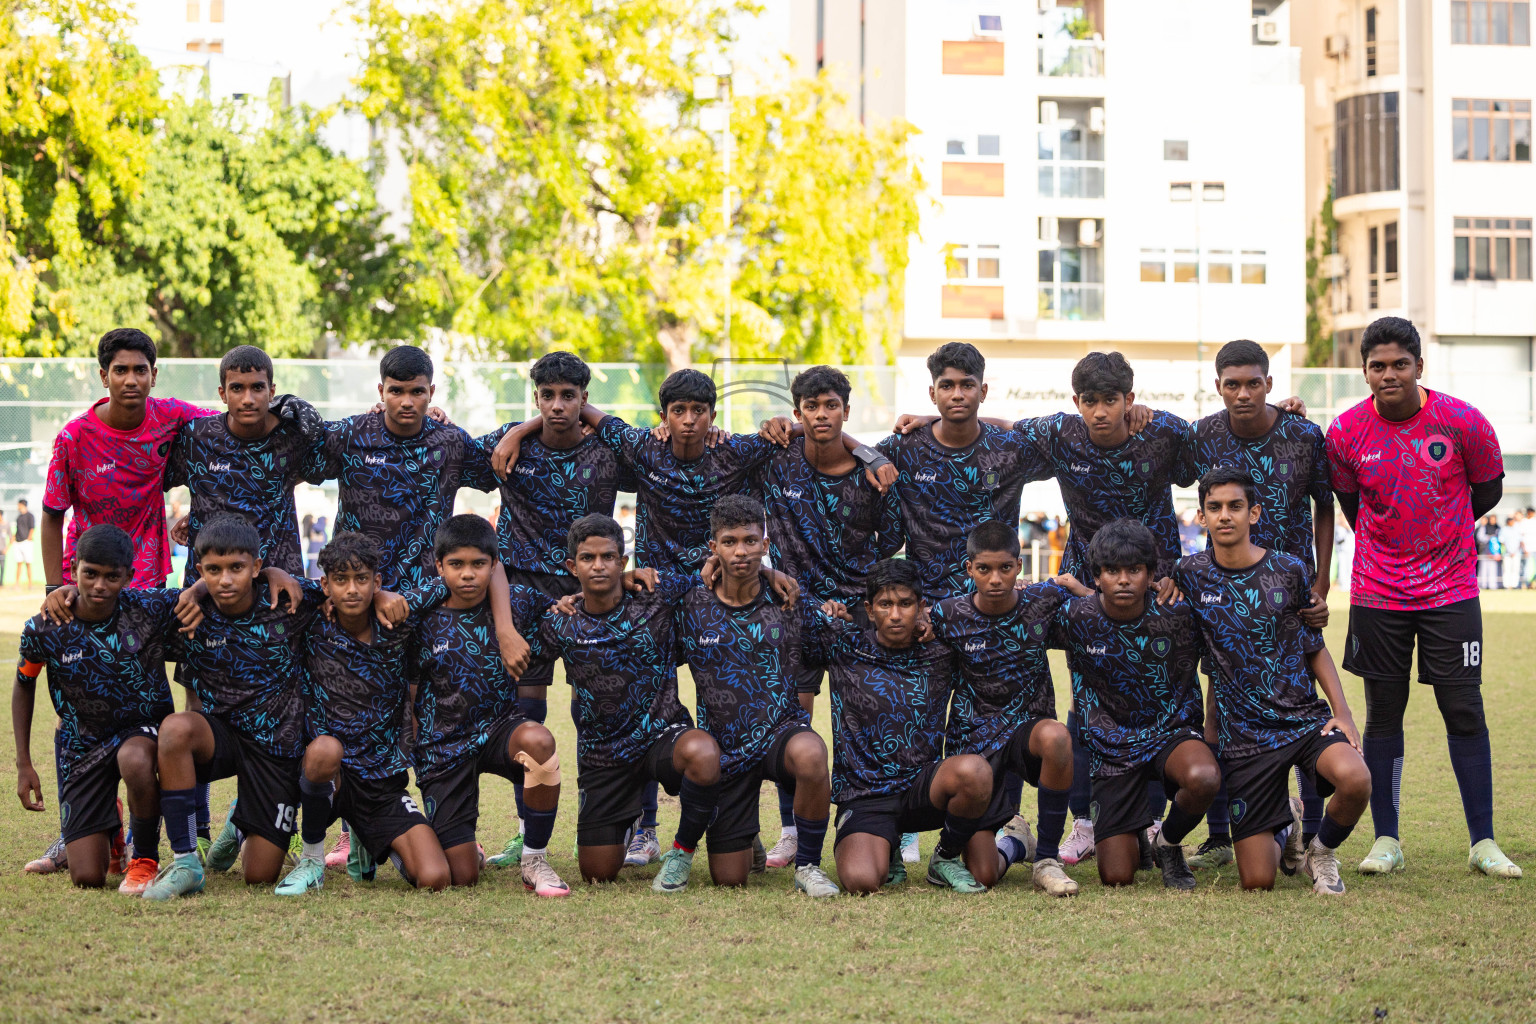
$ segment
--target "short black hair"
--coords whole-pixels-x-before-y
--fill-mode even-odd
[[[1127,568],[1138,565],[1145,565],[1150,573],[1155,573],[1158,561],[1158,549],[1156,540],[1149,527],[1140,520],[1132,518],[1119,518],[1106,524],[1097,531],[1088,547],[1089,571],[1094,578],[1103,570],[1111,568]]]
[[[317,560],[324,574],[329,575],[337,571],[352,569],[362,569],[377,573],[381,563],[379,547],[374,539],[355,531],[343,531],[335,535],[320,552]]]
[[[250,345],[240,345],[230,350],[221,360],[219,368],[220,386],[224,385],[228,372],[265,372],[268,378],[269,385],[273,383],[274,369],[272,361],[268,354],[258,347]]]
[[[1266,377],[1269,372],[1269,357],[1263,348],[1255,342],[1244,338],[1226,343],[1219,351],[1215,360],[1215,368],[1218,379],[1224,369],[1234,366],[1259,366]]]
[[[17,504],[21,506],[25,506],[29,507],[29,501],[25,498],[18,498]]]
[[[135,547],[132,537],[117,525],[99,524],[84,531],[78,538],[74,552],[75,564],[87,563],[104,566],[114,569],[132,568],[135,558]]]
[[[764,508],[756,499],[744,494],[729,494],[720,497],[715,503],[710,514],[710,536],[715,536],[722,530],[736,527],[756,525],[760,527],[764,525]]]
[[[1071,379],[1074,394],[1080,396],[1093,395],[1106,396],[1133,392],[1134,375],[1131,366],[1120,352],[1091,352],[1078,361],[1072,372]]]
[[[105,333],[98,341],[98,361],[101,368],[105,370],[109,367],[114,356],[121,351],[135,351],[144,354],[152,368],[156,363],[157,353],[155,344],[144,331],[133,328],[116,328]]]
[[[927,368],[932,379],[937,379],[949,368],[954,368],[979,380],[984,379],[985,359],[975,346],[964,342],[951,342],[942,345],[927,358]]]
[[[846,375],[839,369],[826,365],[817,365],[803,371],[796,376],[791,385],[791,397],[794,405],[797,409],[804,400],[826,394],[837,394],[844,406],[848,406],[851,394],[851,385]]]
[[[717,393],[715,384],[708,376],[697,370],[691,369],[683,369],[675,372],[668,376],[659,389],[658,402],[660,410],[664,414],[671,404],[678,402],[701,402],[707,404],[711,410],[715,409]]]
[[[434,541],[434,558],[440,561],[453,551],[462,548],[476,549],[487,555],[494,561],[499,559],[498,537],[495,529],[484,517],[473,514],[461,514],[450,517],[437,531]]]
[[[1218,486],[1233,484],[1240,485],[1250,506],[1258,504],[1258,490],[1251,477],[1245,470],[1233,465],[1220,465],[1211,469],[1200,478],[1198,486],[1198,497],[1202,510],[1210,490]]]
[[[577,519],[568,530],[566,547],[568,555],[573,560],[581,543],[594,537],[610,539],[616,544],[619,554],[624,555],[625,547],[623,530],[613,518],[599,513],[592,513]]]
[[[1362,333],[1360,350],[1363,365],[1367,360],[1371,351],[1378,346],[1395,343],[1417,359],[1422,356],[1420,335],[1412,322],[1404,318],[1392,316],[1386,316],[1373,321]]]
[[[921,601],[923,595],[921,573],[916,563],[910,559],[889,558],[876,562],[866,579],[866,601],[871,605],[882,590],[895,587],[903,587],[909,590]]]
[[[381,380],[409,381],[424,376],[430,383],[433,379],[434,368],[430,356],[418,347],[410,345],[399,345],[389,350],[382,358],[379,365]]]
[[[257,529],[244,519],[232,513],[214,515],[198,532],[195,543],[195,555],[200,559],[210,553],[223,555],[244,553],[250,555],[253,560],[261,559],[261,539]]]
[[[534,363],[530,371],[530,376],[535,386],[562,383],[570,384],[584,390],[588,388],[591,378],[591,371],[587,364],[573,353],[562,351],[547,354]]]
[[[1013,558],[1018,558],[1022,552],[1016,528],[1004,522],[994,520],[980,523],[969,532],[966,543],[967,558],[972,559],[984,552],[1002,552]]]

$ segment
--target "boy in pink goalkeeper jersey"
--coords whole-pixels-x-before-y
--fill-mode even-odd
[[[1486,418],[1473,406],[1418,385],[1424,367],[1418,332],[1408,320],[1388,316],[1372,323],[1361,338],[1362,363],[1372,396],[1337,418],[1327,432],[1326,446],[1339,503],[1356,532],[1348,641],[1342,667],[1364,678],[1367,712],[1362,752],[1372,777],[1371,809],[1377,840],[1359,868],[1366,875],[1403,870],[1404,860],[1397,832],[1404,745],[1402,731],[1415,643],[1418,647],[1418,680],[1432,686],[1446,727],[1450,758],[1462,799],[1471,842],[1469,866],[1492,876],[1518,878],[1522,870],[1506,858],[1494,841],[1491,752],[1480,689],[1483,640],[1473,536],[1474,523],[1500,501],[1504,468],[1497,438]]]
[[[162,498],[162,475],[171,444],[182,424],[214,412],[180,400],[149,397],[156,378],[154,343],[140,330],[125,328],[108,331],[97,345],[101,376],[109,395],[66,424],[55,439],[44,492],[42,538],[45,575],[49,587],[73,582],[71,571],[75,541],[88,528],[103,523],[121,527],[134,539],[136,552],[132,588],[161,587],[171,570],[171,558]],[[62,537],[65,511],[74,508],[67,541]]]

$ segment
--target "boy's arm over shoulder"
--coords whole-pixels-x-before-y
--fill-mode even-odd
[[[599,440],[613,451],[623,460],[633,465],[638,464],[644,455],[647,443],[651,439],[649,430],[632,426],[616,416],[609,414],[603,417],[596,427],[595,434]]]

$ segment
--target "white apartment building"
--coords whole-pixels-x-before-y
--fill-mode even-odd
[[[1384,314],[1411,318],[1425,340],[1426,383],[1477,403],[1494,423],[1507,455],[1506,490],[1529,501],[1536,430],[1532,423],[1532,340],[1536,333],[1536,285],[1532,279],[1532,227],[1536,214],[1536,166],[1532,162],[1532,103],[1536,96],[1536,55],[1531,46],[1531,3],[1500,0],[1318,0],[1299,10],[1292,30],[1303,48],[1303,79],[1307,92],[1307,212],[1317,217],[1331,182],[1338,229],[1337,256],[1328,261],[1335,365],[1359,367],[1358,335],[1370,321]]]
[[[905,118],[920,131],[911,144],[930,190],[906,274],[904,343],[899,354],[904,406],[926,408],[925,355],[947,340],[975,342],[989,358],[991,415],[1026,415],[1071,408],[1070,368],[1088,350],[1120,350],[1133,362],[1140,399],[1193,416],[1215,407],[1211,360],[1221,343],[1244,336],[1271,351],[1279,389],[1289,389],[1289,367],[1305,336],[1304,92],[1300,83],[1300,54],[1290,38],[1290,1],[1191,0],[790,0],[789,49],[802,68],[826,67],[840,77],[867,120]]]

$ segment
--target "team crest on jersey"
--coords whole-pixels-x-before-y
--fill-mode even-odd
[[[1153,463],[1149,460],[1142,460],[1137,464],[1139,473],[1143,476],[1151,476]]]
[[[1247,809],[1245,801],[1240,799],[1234,799],[1230,801],[1229,808],[1230,818],[1234,823],[1240,822],[1245,814]]]
[[[771,626],[768,631],[770,640],[776,642],[781,639],[782,629],[778,626]]]
[[[984,478],[985,486],[990,489],[997,487],[999,476],[995,471],[986,473]]]
[[[1170,648],[1170,641],[1164,637],[1158,637],[1153,640],[1152,645],[1153,652],[1160,657],[1166,656]]]
[[[1285,590],[1281,588],[1271,588],[1268,592],[1268,597],[1272,605],[1278,609],[1283,609],[1287,601],[1287,595]]]
[[[1432,465],[1438,467],[1446,462],[1452,451],[1451,441],[1443,435],[1436,434],[1426,438],[1422,450],[1423,457]]]
[[[593,478],[595,469],[591,466],[584,466],[580,468],[579,477],[583,483],[589,483]]]
[[[1287,461],[1279,461],[1276,465],[1275,470],[1276,476],[1282,480],[1289,479],[1292,469],[1291,463]]]
[[[1046,624],[1042,622],[1037,622],[1032,625],[1031,630],[1036,637],[1043,637],[1046,632]]]

